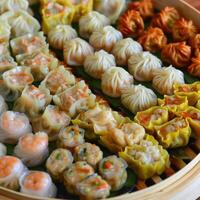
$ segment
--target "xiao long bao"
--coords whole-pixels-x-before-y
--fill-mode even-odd
[[[200,78],[200,57],[195,57],[197,58],[192,58],[192,63],[191,64],[187,69],[190,74],[196,77]]]

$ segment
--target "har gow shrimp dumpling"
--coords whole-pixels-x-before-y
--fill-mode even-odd
[[[0,143],[0,157],[3,156],[5,156],[7,153],[7,147],[2,143]]]
[[[128,109],[135,114],[139,111],[142,111],[151,107],[157,105],[157,97],[155,93],[150,89],[146,88],[146,87],[139,84],[140,85],[133,86],[135,85],[132,85],[123,89],[122,92],[121,101],[124,106]]]
[[[101,85],[102,91],[107,95],[113,97],[120,97],[121,95],[121,90],[126,87],[131,85],[132,83],[133,85],[133,77],[124,69],[120,67],[112,67],[105,71],[105,72],[102,76],[102,80]]]
[[[93,54],[86,57],[84,64],[84,70],[91,76],[98,79],[101,79],[102,75],[105,71],[111,67],[116,66],[115,59],[113,55],[106,52],[107,51],[101,50],[97,52],[96,52]]]
[[[92,46],[84,40],[80,38],[75,38],[75,39],[68,41],[65,42],[64,47],[64,59],[67,64],[73,66],[82,66],[84,62],[86,57],[89,55],[93,54],[94,51]]]

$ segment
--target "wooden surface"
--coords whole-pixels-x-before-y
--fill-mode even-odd
[[[199,10],[200,10],[200,0],[185,0],[185,1]]]

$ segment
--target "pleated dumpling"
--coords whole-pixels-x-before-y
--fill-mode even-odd
[[[0,116],[3,112],[7,111],[8,107],[3,97],[0,95]]]
[[[94,50],[93,49],[90,45],[89,43],[88,43],[84,40],[80,38],[75,38],[75,39],[65,42],[64,47],[64,59],[67,64],[73,66],[82,66],[84,62],[86,57],[89,55],[93,54]]]
[[[69,25],[65,25],[59,24],[61,25],[58,25],[54,28],[51,29],[48,34],[48,39],[50,46],[51,46],[56,49],[63,49],[64,45],[64,42],[70,40],[71,40],[77,37],[77,33],[75,29],[71,28],[73,27]]]
[[[11,27],[8,23],[7,21],[1,20],[0,21],[0,39],[1,43],[4,42],[8,42],[10,38],[11,32]]]
[[[172,95],[173,93],[173,85],[176,84],[183,84],[185,83],[184,79],[184,75],[182,71],[175,69],[172,65],[168,67],[159,68],[161,69],[154,70],[153,86],[159,93],[163,94]]]
[[[4,12],[12,10],[12,11],[23,10],[27,10],[28,8],[28,1],[26,0],[1,0],[0,3],[0,14],[4,13]]]
[[[110,23],[109,19],[103,15],[95,11],[92,11],[87,14],[81,17],[79,21],[79,34],[84,38],[89,39],[90,35],[95,31],[99,30],[105,26],[109,25]]]
[[[102,90],[106,95],[113,97],[120,97],[121,95],[121,90],[126,87],[129,86],[133,83],[133,76],[132,76],[124,69],[120,67],[112,67],[105,71],[105,72],[102,76],[102,80],[101,84]]]
[[[120,31],[116,30],[114,27],[110,26],[106,26],[104,27],[98,31],[93,32],[91,36],[89,41],[92,46],[97,50],[103,49],[108,52],[111,52],[115,43],[123,38],[123,37]]]
[[[128,67],[129,71],[133,76],[136,80],[141,81],[151,81],[153,78],[153,70],[161,68],[162,64],[161,60],[149,52],[140,52],[142,53],[135,54],[130,57],[128,61]]]
[[[126,3],[126,1],[124,0],[94,0],[94,9],[99,12],[103,14],[109,18],[112,24],[114,24],[119,17],[120,15],[123,11],[125,7]]]
[[[142,46],[137,42],[130,38],[126,38],[116,42],[116,43],[113,48],[112,53],[115,57],[117,65],[122,66],[126,66],[131,55],[142,52]]]
[[[147,109],[153,106],[157,105],[157,97],[155,93],[150,89],[149,89],[144,86],[139,84],[140,85],[132,85],[123,89],[122,92],[121,101],[124,106],[128,109],[135,114],[139,111],[142,111]]]
[[[0,157],[3,156],[7,154],[7,150],[6,146],[2,143],[0,143]]]
[[[101,50],[97,52],[96,52],[92,55],[87,56],[84,63],[84,70],[91,76],[98,79],[101,79],[102,74],[108,69],[111,67],[116,66],[115,59],[113,55],[106,52],[107,51]]]

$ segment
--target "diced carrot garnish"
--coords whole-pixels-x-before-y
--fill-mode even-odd
[[[111,163],[107,161],[107,162],[104,163],[104,168],[108,169],[112,168],[112,164]]]

